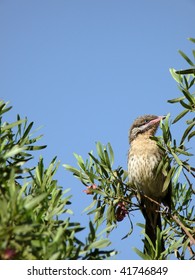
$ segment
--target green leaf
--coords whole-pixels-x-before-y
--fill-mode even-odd
[[[182,144],[188,135],[191,130],[192,130],[195,125],[195,122],[194,122],[190,124],[184,132],[182,138],[180,142],[180,144]]]
[[[97,237],[100,237],[105,233],[111,232],[115,226],[116,225],[112,225],[105,227],[101,232],[97,234]]]
[[[9,104],[7,103],[2,102],[4,101],[0,101],[0,115],[2,115],[11,109],[12,109],[12,106],[8,107],[5,107]]]
[[[172,167],[171,168],[168,173],[166,177],[166,179],[163,186],[162,192],[165,192],[167,189],[170,183],[173,176],[174,170],[175,172],[175,167],[174,166]]]
[[[189,111],[190,110],[186,109],[180,113],[173,121],[172,124],[176,123],[178,121],[188,113]]]
[[[175,185],[177,184],[178,180],[178,179],[183,168],[184,167],[180,166],[177,168],[177,170],[174,175],[173,181]]]
[[[107,223],[108,225],[112,225],[113,221],[115,221],[115,209],[113,203],[111,202],[112,203],[108,206],[106,215]]]
[[[7,131],[5,130],[10,130],[12,128],[21,124],[25,122],[25,120],[20,120],[15,122],[14,122],[10,124],[5,125],[1,127],[2,132]]]
[[[195,78],[193,78],[190,83],[189,86],[190,89],[195,83]]]
[[[60,252],[55,252],[54,254],[49,257],[49,260],[59,260]]]
[[[4,156],[4,159],[9,159],[7,158],[13,157],[18,154],[25,150],[25,148],[23,147],[19,147],[18,145],[14,145],[16,146],[13,146],[13,148],[7,152]]]
[[[90,250],[93,249],[99,249],[107,247],[111,244],[110,240],[106,238],[106,239],[99,240],[95,241],[90,244],[88,249]]]
[[[100,163],[98,159],[91,153],[89,153],[90,158],[97,164],[99,165]]]
[[[192,108],[192,106],[188,104],[187,104],[183,101],[181,99],[180,103],[183,107],[189,110],[193,109]]]
[[[151,260],[151,256],[150,258],[147,254],[145,254],[141,251],[138,249],[134,247],[132,249],[136,252],[139,257],[144,260]]]
[[[99,142],[97,142],[96,145],[97,152],[99,157],[101,158],[99,159],[104,159],[103,148],[101,143]]]
[[[182,91],[184,95],[191,104],[195,104],[195,99],[194,98],[187,89],[183,89]]]
[[[193,137],[195,136],[195,131],[191,132],[188,136],[188,141]]]
[[[112,147],[110,143],[107,144],[109,151],[110,157],[110,161],[112,167],[114,163],[114,153]]]
[[[188,40],[189,40],[194,43],[195,43],[195,38],[188,38]]]
[[[28,210],[33,209],[37,206],[46,198],[48,194],[47,193],[43,193],[33,198],[32,197],[29,199],[27,199],[25,203],[24,202],[24,207]],[[28,198],[30,197],[26,197]]]
[[[169,69],[171,76],[172,74],[173,80],[174,78],[176,82],[181,84],[182,82],[182,76],[179,74],[177,74],[175,69],[173,68],[171,68]]]
[[[47,146],[48,145],[36,146],[30,146],[30,145],[26,147],[26,150],[34,151],[39,150],[45,149]]]
[[[13,232],[18,235],[23,234],[23,235],[28,233],[32,231],[34,226],[35,225],[27,224],[26,225],[22,225],[16,226],[14,227]]]
[[[182,154],[188,156],[192,156],[193,154],[186,151],[185,148],[177,148],[176,146],[175,150],[177,153]]]
[[[176,74],[181,75],[194,74],[195,74],[195,69],[193,68],[189,68],[191,69],[179,70],[175,71]]]
[[[185,236],[184,234],[182,237],[177,240],[176,240],[171,244],[169,248],[171,252],[171,249],[173,251],[177,249],[182,246],[183,238],[184,240]]]
[[[56,234],[53,240],[53,243],[58,243],[64,233],[64,229],[61,225],[60,227],[58,227]]]
[[[192,52],[195,60],[195,50],[192,50]],[[195,70],[195,69],[194,68],[194,70]]]
[[[90,210],[96,205],[97,201],[96,200],[92,200],[94,201],[82,211],[84,212],[88,212]]]
[[[168,141],[169,140],[171,139],[170,129],[169,131],[168,123],[162,123],[161,127],[163,132],[163,138],[166,144]]]
[[[111,169],[111,165],[110,161],[107,150],[105,149],[104,148],[104,153],[105,163],[108,168]]]
[[[36,184],[37,182],[39,186],[40,184],[41,186],[43,178],[44,170],[43,158],[41,156],[38,163],[38,164],[35,170],[36,180]]]
[[[183,76],[185,85],[184,89],[187,90],[189,89],[189,83],[190,75],[187,76],[185,75]]]
[[[80,176],[80,171],[77,169],[67,164],[63,164],[63,167],[67,170],[73,173],[78,176]]]
[[[33,122],[31,122],[26,129],[24,133],[22,138],[26,138],[28,135],[33,125]]]
[[[179,50],[180,55],[187,61],[187,63],[191,65],[192,66],[194,66],[194,64],[189,58],[183,51]]]
[[[181,97],[175,98],[167,101],[170,103],[175,103],[179,102],[184,99],[186,98],[183,96]]]
[[[77,160],[77,163],[82,170],[83,170],[87,169],[85,168],[85,164],[81,156],[75,153],[73,153],[73,154]]]
[[[103,206],[97,207],[96,205],[96,208],[86,214],[90,215],[96,213],[98,217],[98,220],[102,214],[103,210],[104,212],[105,207]],[[93,220],[97,221],[97,217]]]
[[[172,154],[178,165],[182,166],[183,165],[181,161],[178,157],[173,151]]]

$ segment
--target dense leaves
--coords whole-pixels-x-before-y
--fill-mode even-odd
[[[170,69],[170,73],[177,83],[182,95],[168,101],[173,104],[180,104],[180,110],[177,116],[171,122],[171,117],[169,113],[160,125],[161,131],[161,136],[152,138],[166,154],[157,168],[157,173],[162,171],[166,178],[163,189],[166,189],[171,183],[172,187],[172,207],[171,211],[161,204],[161,209],[163,220],[163,232],[157,232],[157,237],[156,246],[154,246],[148,236],[144,236],[147,238],[149,247],[146,254],[135,248],[134,249],[139,256],[144,259],[166,259],[170,258],[185,259],[195,259],[195,214],[194,210],[195,196],[195,190],[193,186],[195,175],[195,167],[191,163],[194,156],[191,142],[195,135],[195,119],[194,115],[195,109],[195,95],[194,91],[195,81],[195,65],[191,59],[180,50],[180,54],[191,67],[185,70],[180,70]],[[124,238],[128,237],[133,230],[133,224],[130,218],[130,213],[135,211],[140,207],[136,199],[138,195],[135,189],[128,184],[127,173],[120,165],[117,169],[113,169],[114,157],[114,153],[110,144],[104,145],[98,142],[96,145],[96,153],[90,152],[86,161],[80,155],[74,154],[78,164],[78,168],[67,165],[63,166],[86,186],[86,194],[92,195],[92,203],[84,209],[89,215],[93,215],[94,224],[105,224],[108,233],[114,228],[127,217],[129,218],[129,230]],[[180,138],[175,139],[172,130],[172,125],[178,125],[179,122],[183,125],[178,127],[182,134]],[[166,247],[165,251],[161,250],[161,241],[162,237],[165,241]],[[195,43],[195,39],[190,38],[190,41]],[[195,59],[195,52],[193,49],[193,56]],[[143,224],[138,224],[143,228]],[[186,119],[183,124],[184,117]]]
[[[36,143],[40,138],[40,136],[33,138],[30,133],[34,123],[28,124],[27,119],[21,120],[18,114],[17,121],[11,123],[7,123],[3,121],[4,114],[12,109],[1,101],[0,106],[0,170],[1,174],[0,179],[0,259],[99,259],[108,258],[116,252],[104,249],[110,245],[110,241],[101,234],[98,235],[98,225],[94,226],[90,221],[89,228],[89,232],[85,242],[78,239],[77,234],[84,229],[78,222],[71,222],[70,215],[72,212],[69,206],[71,197],[68,189],[63,190],[54,177],[59,165],[55,157],[46,169],[42,156],[40,157],[37,166],[28,167],[33,157],[32,152],[45,148],[47,146],[37,146]]]

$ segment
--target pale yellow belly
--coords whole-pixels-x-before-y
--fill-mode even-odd
[[[135,156],[130,153],[128,161],[128,167],[129,183],[135,186],[140,191],[149,196],[153,198],[160,198],[166,195],[162,193],[163,183],[164,183],[164,179],[162,174],[156,174],[156,170],[158,166],[161,159],[161,157],[158,158],[157,156],[153,155],[144,154]]]

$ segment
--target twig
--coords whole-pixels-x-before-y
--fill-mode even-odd
[[[191,246],[188,245],[187,247],[188,247],[189,252],[191,256],[190,260],[194,260],[195,258],[195,254],[191,247]]]
[[[193,186],[189,179],[183,170],[183,173],[188,183],[191,190],[192,190],[193,194],[195,194],[195,191],[193,190]]]
[[[193,237],[184,225],[179,219],[176,215],[170,215],[175,222],[182,228],[185,233],[189,238],[191,242],[191,243],[195,245],[195,239]]]
[[[186,169],[195,179],[195,174],[189,169],[184,165],[182,165],[184,169]],[[191,169],[195,170],[194,169],[194,168],[191,167]]]
[[[172,215],[171,213],[165,213],[167,214],[178,224],[189,238],[191,242],[191,243],[195,245],[195,240],[194,238],[185,226],[179,219],[176,215]],[[161,207],[163,206],[158,202],[151,198],[146,195],[143,196],[145,197],[154,203],[160,206]]]

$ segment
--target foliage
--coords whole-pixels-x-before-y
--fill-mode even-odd
[[[31,134],[33,123],[28,124],[27,119],[22,120],[18,114],[16,122],[8,123],[3,121],[4,114],[12,108],[1,101],[0,104],[0,170],[1,174],[0,181],[0,259],[84,259],[106,259],[117,252],[104,249],[111,244],[109,239],[102,236],[104,235],[98,232],[99,228],[91,222],[89,224],[89,232],[84,243],[77,238],[77,233],[85,229],[77,222],[71,222],[70,215],[72,212],[69,208],[71,196],[67,194],[69,190],[64,190],[58,184],[54,177],[59,165],[55,157],[46,169],[43,160],[41,156],[37,165],[28,167],[32,161],[33,157],[32,153],[47,147],[35,145],[41,136],[33,138]]]
[[[149,245],[148,254],[142,252],[136,248],[134,249],[142,259],[164,259],[173,258],[172,254],[178,259],[195,259],[195,254],[194,250],[195,242],[195,215],[194,211],[195,191],[193,187],[193,182],[195,175],[195,168],[191,164],[191,159],[193,155],[190,151],[191,146],[191,142],[194,138],[195,134],[194,128],[195,124],[195,119],[194,115],[195,109],[195,93],[193,92],[195,84],[195,65],[189,57],[181,51],[178,51],[191,67],[185,70],[180,70],[170,69],[171,74],[177,83],[182,95],[167,102],[180,105],[182,109],[172,122],[170,119],[170,114],[167,115],[165,120],[160,125],[162,132],[162,136],[157,137],[153,137],[161,149],[165,150],[165,156],[159,165],[157,172],[163,172],[166,177],[164,184],[164,189],[166,189],[171,181],[172,187],[172,208],[171,213],[168,213],[166,208],[162,205],[161,206],[163,221],[163,232],[157,232],[156,248],[154,247],[150,239],[146,236]],[[96,145],[96,155],[91,151],[87,160],[84,160],[79,154],[74,154],[78,164],[78,168],[67,165],[63,165],[69,171],[87,187],[86,194],[93,196],[92,203],[84,209],[89,215],[93,214],[94,224],[106,223],[108,233],[120,222],[127,216],[130,222],[130,227],[129,231],[124,238],[129,236],[133,230],[133,225],[129,214],[139,208],[136,198],[137,194],[136,190],[128,184],[127,173],[121,166],[113,170],[114,157],[114,153],[110,144],[104,145],[98,142]],[[171,129],[173,125],[184,120],[187,116],[185,123],[185,127],[180,139],[174,139]],[[160,244],[162,237],[165,241],[166,245],[166,249],[162,253]],[[195,60],[195,50],[193,50],[193,56]],[[195,39],[189,38],[194,44]]]

